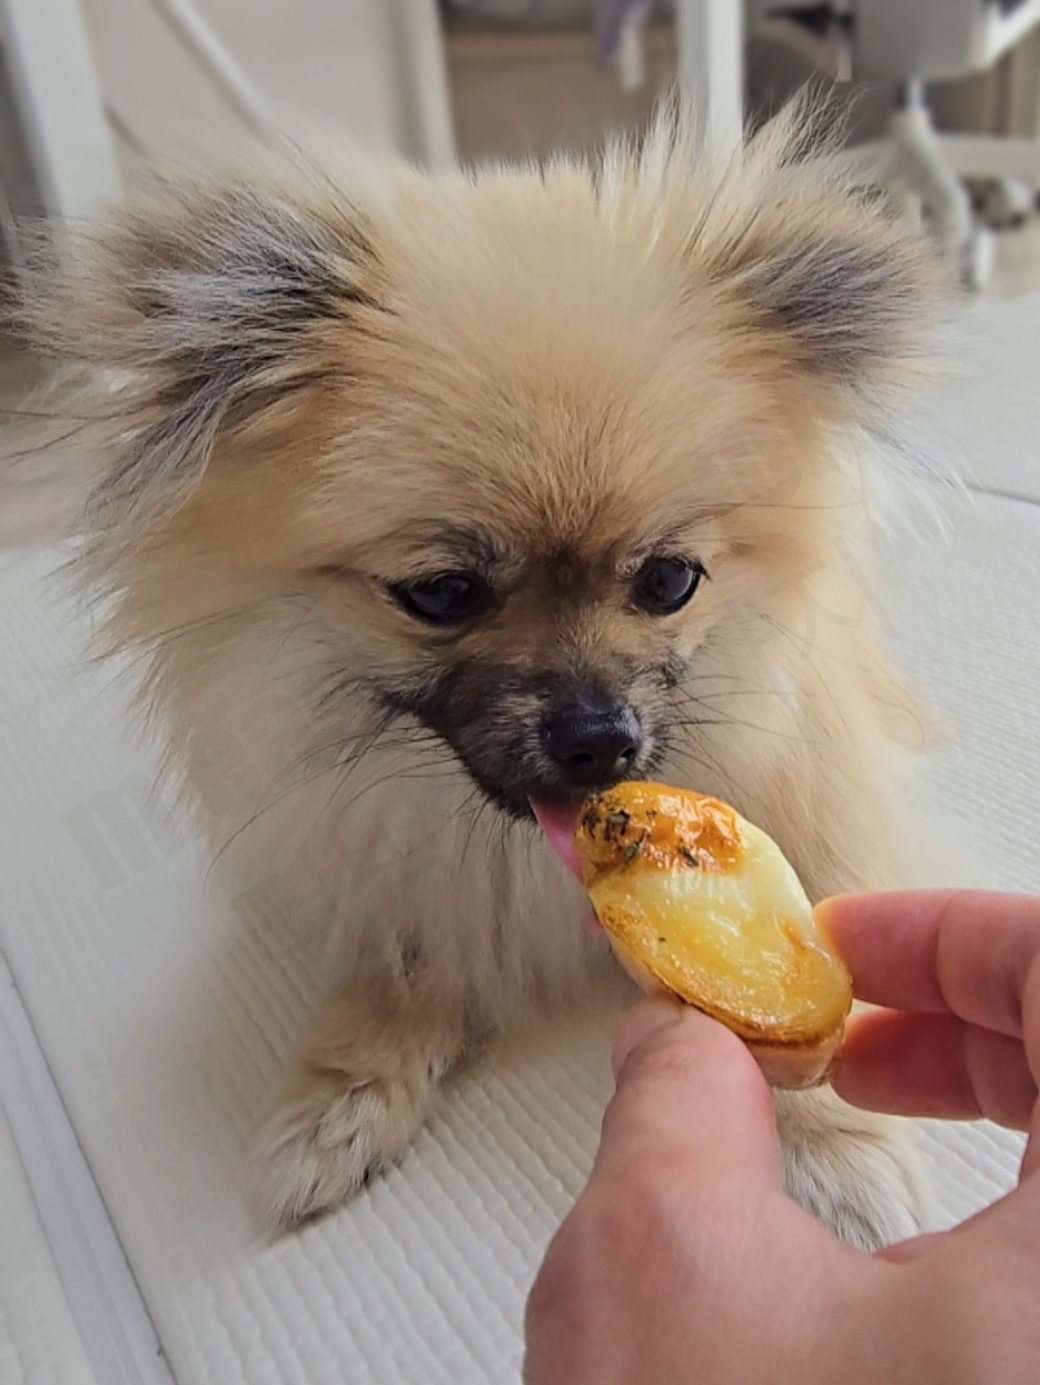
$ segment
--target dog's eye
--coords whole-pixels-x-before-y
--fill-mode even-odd
[[[705,573],[702,565],[677,557],[659,556],[646,560],[636,575],[634,585],[634,598],[637,605],[648,614],[659,616],[669,615],[681,609],[692,597]]]
[[[470,620],[486,612],[493,604],[493,593],[487,583],[477,574],[466,572],[449,572],[407,584],[396,584],[390,587],[390,594],[406,612],[415,618],[431,625],[450,625]]]

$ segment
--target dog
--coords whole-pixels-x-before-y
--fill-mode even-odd
[[[340,177],[299,154],[230,176],[176,177],[88,233],[53,236],[20,309],[30,340],[82,376],[75,447],[97,470],[80,520],[79,568],[110,650],[141,655],[140,706],[162,739],[165,773],[233,880],[283,889],[288,910],[303,851],[328,886],[320,922],[335,943],[331,981],[263,1136],[266,1215],[288,1228],[336,1206],[409,1146],[436,1087],[478,1051],[556,1009],[593,1003],[615,969],[604,939],[586,929],[588,902],[539,834],[532,805],[557,812],[624,778],[655,778],[720,796],[774,836],[812,896],[900,885],[912,856],[899,785],[916,748],[917,712],[877,643],[871,582],[870,432],[898,406],[935,299],[935,269],[922,244],[811,154],[805,106],[787,111],[727,161],[713,160],[673,105],[638,143],[614,143],[599,158],[431,177],[409,167],[361,166]],[[821,1091],[776,1096],[788,1191],[844,1239],[869,1250],[922,1226],[922,1181],[899,1128]]]

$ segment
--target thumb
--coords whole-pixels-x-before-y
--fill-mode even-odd
[[[613,1055],[616,1091],[606,1113],[595,1173],[600,1173],[649,1158],[682,1161],[689,1164],[688,1176],[749,1178],[780,1188],[782,1183],[779,1143],[771,1094],[755,1061],[742,1042],[720,1024],[690,1007],[655,999],[627,1015],[618,1032]]]

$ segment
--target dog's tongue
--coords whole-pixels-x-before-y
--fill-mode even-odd
[[[567,867],[581,881],[583,876],[575,844],[575,837],[580,809],[578,805],[568,806],[531,799],[531,806],[536,818],[544,833],[549,844]],[[587,933],[595,937],[603,934],[603,927],[596,915],[591,913],[586,924]]]
[[[574,842],[579,810],[578,805],[570,806],[532,799],[531,807],[550,845],[571,872],[581,880],[582,872]]]

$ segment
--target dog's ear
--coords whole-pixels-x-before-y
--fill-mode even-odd
[[[853,185],[834,136],[820,130],[821,114],[807,97],[797,101],[753,139],[720,176],[690,247],[710,281],[737,297],[754,331],[766,330],[783,356],[808,375],[863,393],[897,381],[916,354],[943,295],[943,268],[922,235],[898,222],[880,196]]]
[[[850,217],[847,200],[817,198],[805,207],[764,211],[759,226],[747,235],[728,267],[734,287],[750,306],[754,319],[777,333],[788,357],[804,372],[860,391],[887,382],[915,353],[928,317],[934,274],[921,247],[882,222],[876,214],[860,208]]]
[[[237,430],[279,410],[288,398],[351,370],[347,344],[379,311],[380,261],[372,226],[355,208],[321,202],[320,210],[303,199],[250,187],[184,183],[163,187],[144,203],[116,214],[109,224],[87,234],[47,233],[17,314],[33,345],[66,365],[86,367],[90,377],[87,405],[106,456],[94,503],[129,507],[138,514],[179,504],[203,476],[217,445]],[[263,440],[263,429],[252,426],[251,437]]]

